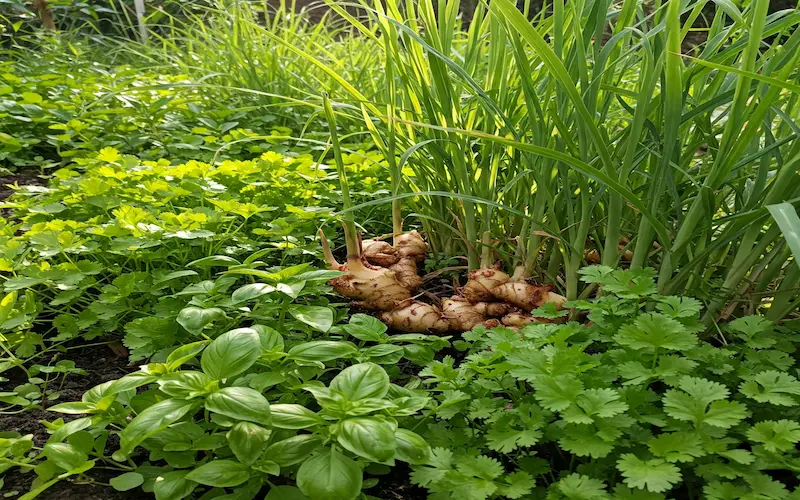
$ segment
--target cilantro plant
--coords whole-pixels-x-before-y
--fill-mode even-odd
[[[518,332],[505,328],[479,329],[464,335],[465,359],[457,364],[451,356],[429,364],[420,374],[435,401],[418,430],[433,447],[430,463],[414,466],[412,481],[427,488],[436,499],[543,498],[568,499],[632,498],[785,499],[798,495],[796,476],[800,466],[800,382],[796,377],[796,346],[800,336],[759,317],[743,317],[728,323],[712,338],[704,338],[698,319],[702,304],[691,298],[657,296],[652,270],[614,270],[600,265],[583,269],[583,280],[598,285],[604,294],[593,300],[567,304],[586,315],[587,322],[542,323],[526,326]]]
[[[312,155],[268,152],[251,161],[223,161],[213,165],[195,161],[173,165],[167,161],[149,162],[109,148],[56,172],[49,186],[21,188],[5,206],[13,209],[14,218],[0,220],[0,264],[5,292],[26,294],[26,314],[7,321],[7,363],[0,362],[0,371],[60,343],[80,338],[91,340],[110,335],[125,335],[133,360],[140,360],[198,333],[212,322],[225,323],[224,312],[260,304],[260,310],[248,313],[263,316],[297,299],[307,306],[327,289],[322,285],[331,273],[291,277],[302,269],[278,272],[275,267],[313,258],[319,248],[313,236],[320,221],[330,217],[339,194],[322,189],[331,178],[324,164],[317,163]],[[348,164],[365,186],[382,159],[363,152],[348,156]],[[249,279],[240,273],[218,276],[233,266],[255,270]],[[231,296],[245,278],[252,285]],[[225,326],[234,328],[236,319]]]

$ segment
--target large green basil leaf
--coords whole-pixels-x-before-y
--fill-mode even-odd
[[[230,460],[214,460],[203,465],[193,470],[186,475],[186,479],[205,485],[224,488],[237,486],[247,481],[250,477],[250,472],[249,467],[236,461]]]
[[[302,434],[271,444],[264,453],[266,458],[273,461],[282,467],[293,465],[304,460],[323,442],[323,437],[309,434]]]
[[[284,429],[303,429],[326,422],[319,415],[301,405],[295,404],[277,404],[271,406],[272,426]]]
[[[226,387],[208,396],[205,402],[205,409],[239,420],[249,421],[269,426],[271,422],[270,404],[262,394],[252,389],[245,387]]]
[[[252,465],[260,456],[271,432],[258,425],[248,422],[239,422],[231,428],[226,435],[230,449],[241,463],[248,465]]]
[[[262,351],[282,350],[284,346],[284,340],[281,334],[275,329],[265,325],[253,325],[252,329],[258,333],[260,339]]]
[[[88,458],[87,454],[75,448],[71,444],[60,442],[62,443],[49,443],[45,445],[42,455],[59,467],[66,470],[71,470],[80,466],[86,462]]]
[[[298,320],[314,328],[323,332],[327,332],[333,324],[334,317],[333,312],[330,308],[319,306],[310,306],[292,305],[289,310],[290,314]]]
[[[201,359],[202,370],[211,377],[218,380],[235,376],[249,369],[257,360],[261,350],[261,346],[258,333],[252,329],[247,328],[229,331],[215,339],[203,352]]]
[[[156,478],[153,487],[153,491],[157,500],[180,500],[188,496],[197,488],[198,484],[185,478],[189,471],[180,470],[168,472]]]
[[[349,342],[335,341],[312,341],[292,347],[288,353],[289,359],[304,362],[322,362],[342,358],[346,358],[351,357],[357,354],[358,350],[355,345]]]
[[[231,300],[233,304],[237,304],[255,299],[273,292],[277,289],[272,285],[261,283],[251,283],[243,286],[234,291],[231,296]]]
[[[360,363],[349,367],[343,370],[333,378],[330,384],[330,388],[339,392],[350,401],[355,401],[366,398],[383,398],[387,393],[390,387],[390,383],[388,375],[383,368],[373,363]]]
[[[120,435],[120,450],[114,453],[113,460],[123,461],[127,458],[136,446],[149,437],[161,431],[176,422],[189,412],[197,408],[198,404],[196,402],[173,399],[168,399],[149,406],[132,420]]]
[[[395,434],[397,444],[396,457],[398,459],[414,465],[421,465],[429,462],[431,451],[430,447],[422,437],[411,431],[404,429],[398,429]]]
[[[299,468],[296,479],[298,488],[312,500],[353,500],[360,494],[362,485],[362,472],[360,468],[353,460],[334,450],[327,449],[308,459]]]
[[[199,334],[207,326],[216,320],[226,316],[223,310],[215,307],[211,308],[203,308],[191,306],[182,309],[177,316],[177,321],[184,329],[193,334]]]
[[[171,397],[181,399],[189,399],[201,396],[213,391],[217,388],[216,381],[204,373],[197,371],[182,371],[166,374],[156,381],[160,390]]]
[[[346,449],[360,456],[376,462],[384,462],[394,456],[397,443],[395,436],[395,428],[390,422],[369,417],[357,417],[342,421],[337,441]]]
[[[373,316],[361,313],[353,315],[350,319],[348,324],[340,326],[347,333],[360,340],[365,341],[369,341],[381,343],[388,341],[389,336],[385,333],[388,327],[382,322]]]
[[[382,344],[367,348],[362,350],[362,355],[367,357],[370,361],[381,364],[395,364],[404,356],[405,350],[402,346],[386,344]]]

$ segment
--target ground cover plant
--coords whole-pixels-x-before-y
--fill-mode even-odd
[[[414,468],[412,481],[427,488],[435,498],[550,498],[586,499],[593,498],[793,498],[798,492],[797,476],[799,429],[797,408],[800,384],[796,377],[797,332],[756,316],[744,316],[727,324],[713,337],[699,336],[701,303],[691,298],[657,295],[653,269],[615,271],[602,265],[582,269],[582,280],[596,284],[606,293],[599,299],[566,304],[587,314],[587,323],[539,324],[525,326],[518,332],[505,328],[481,329],[465,334],[459,343],[468,355],[458,364],[451,356],[429,364],[420,374],[426,387],[433,389],[435,403],[421,433],[433,447],[431,462]]]
[[[197,499],[344,500],[631,498],[790,499],[800,496],[798,326],[800,237],[798,155],[800,12],[757,0],[743,2],[595,0],[572,2],[479,2],[466,20],[457,0],[328,2],[306,12],[287,2],[168,2],[147,8],[148,37],[143,37],[127,2],[51,2],[57,29],[40,29],[28,5],[0,1],[0,164],[9,196],[0,205],[0,490],[9,498]]]

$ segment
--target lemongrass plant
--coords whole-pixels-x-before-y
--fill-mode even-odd
[[[471,269],[480,266],[480,234],[490,230],[511,268],[524,264],[525,274],[561,282],[569,299],[579,297],[578,271],[586,262],[585,246],[594,247],[604,265],[617,266],[626,254],[632,267],[656,266],[662,294],[696,294],[707,298],[707,323],[742,306],[771,305],[768,315],[778,320],[798,306],[798,270],[783,234],[767,206],[800,200],[800,147],[798,143],[800,31],[798,10],[767,14],[768,0],[755,0],[742,12],[730,3],[720,3],[704,43],[682,53],[682,43],[707,2],[666,2],[647,13],[637,1],[556,1],[531,21],[508,0],[492,0],[487,8],[479,6],[469,27],[462,31],[456,1],[397,2],[390,0],[362,5],[382,34],[367,37],[379,46],[390,82],[368,104],[360,103],[372,129],[380,119],[376,142],[385,148],[387,135],[404,154],[402,166],[412,171],[406,188],[421,195],[413,202],[435,250],[467,256]],[[372,24],[351,20],[367,35],[374,32]]]
[[[321,91],[329,92],[341,127],[367,131],[388,160],[393,195],[377,202],[393,202],[394,226],[399,228],[401,200],[425,229],[433,250],[443,256],[465,256],[470,269],[497,258],[524,277],[557,283],[569,299],[593,292],[579,283],[578,269],[596,259],[608,266],[657,267],[661,293],[695,295],[706,299],[708,323],[742,309],[768,307],[771,319],[784,318],[800,305],[800,269],[790,243],[797,236],[796,217],[773,218],[771,210],[794,215],[800,195],[799,103],[800,11],[768,12],[768,0],[753,0],[742,11],[732,2],[715,2],[716,13],[704,29],[707,40],[693,47],[683,45],[709,1],[643,3],[633,0],[554,0],[533,17],[506,0],[478,4],[470,24],[461,23],[458,0],[361,1],[358,5],[327,1],[340,20],[310,24],[304,15],[288,16],[289,6],[271,16],[249,2],[221,3],[190,23],[177,23],[150,44],[149,55],[228,91],[257,90],[267,106],[304,103],[312,110],[307,126],[322,118]]]

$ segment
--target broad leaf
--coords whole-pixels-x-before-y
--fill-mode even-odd
[[[297,473],[297,485],[301,492],[313,500],[353,500],[360,494],[362,485],[362,472],[359,466],[352,460],[334,450],[326,449],[303,463]]]
[[[267,426],[271,425],[270,405],[264,396],[255,390],[245,387],[227,387],[209,395],[205,402],[205,408],[210,411],[221,414],[234,419],[254,422]]]
[[[261,351],[261,345],[258,333],[254,329],[245,328],[226,332],[214,340],[209,345],[203,352],[201,359],[202,371],[214,379],[220,380],[235,376],[249,369],[257,360]]]

